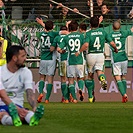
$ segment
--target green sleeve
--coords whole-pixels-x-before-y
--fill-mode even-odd
[[[133,31],[132,33],[131,30],[127,30],[123,31],[124,38],[125,37],[129,37],[127,36],[133,35]]]
[[[110,43],[110,42],[114,41],[113,40],[110,35],[111,34],[107,34],[105,31],[105,38],[106,42]]]
[[[89,33],[88,31],[86,34],[86,36],[84,40],[84,44],[85,42],[89,43],[90,40]]]
[[[50,45],[56,47],[58,44],[58,36],[56,36],[53,41],[52,45]]]
[[[82,45],[81,43],[82,46],[85,42],[85,40],[84,35],[81,36],[82,41]]]

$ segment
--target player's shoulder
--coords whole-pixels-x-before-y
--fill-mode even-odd
[[[58,34],[54,39],[54,40],[58,40],[60,37]]]
[[[59,35],[59,31],[56,31],[52,30],[47,33],[54,35]]]
[[[105,33],[107,32],[102,28],[101,27],[96,29],[98,30],[96,31],[99,31]]]
[[[129,29],[125,30],[120,30],[120,33],[123,35],[127,34],[131,34],[131,30]]]
[[[20,68],[20,71],[23,73],[29,73],[30,72],[31,74],[31,70],[27,67],[26,66],[22,68]]]
[[[0,69],[3,73],[6,69],[7,71],[7,64],[3,64],[5,65],[0,66]]]
[[[61,35],[57,35],[62,38],[63,38],[67,35],[63,34],[59,34]]]
[[[87,30],[86,32],[86,36],[87,35],[91,33],[91,30]]]
[[[59,39],[64,37],[66,35],[60,34],[56,36],[55,39]]]
[[[72,32],[67,35],[69,37],[70,36],[71,37],[75,37],[82,36],[82,33],[78,32],[77,30],[76,32]]]
[[[40,33],[40,36],[44,36],[44,37],[48,35],[48,33],[44,31]]]
[[[69,36],[72,34],[70,33],[66,35],[62,38],[66,39],[70,37]]]

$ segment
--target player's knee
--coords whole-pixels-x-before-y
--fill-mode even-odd
[[[1,115],[2,117],[0,121],[1,121],[2,125],[13,125],[13,122],[11,116],[9,116],[9,114],[5,112],[2,112]]]
[[[2,112],[0,112],[0,121],[4,115],[8,115],[8,113],[4,111]]]

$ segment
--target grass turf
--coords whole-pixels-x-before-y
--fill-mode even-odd
[[[45,112],[43,117],[40,121],[39,125],[37,126],[31,127],[25,124],[20,127],[8,126],[4,126],[0,125],[0,132],[3,133],[55,133],[132,133],[133,131],[133,103],[131,102],[124,103],[118,102],[104,102],[86,103],[82,103],[80,102],[76,104],[71,103],[67,104],[59,103],[54,103],[44,104],[45,108]],[[29,108],[29,106],[26,102],[25,106]]]

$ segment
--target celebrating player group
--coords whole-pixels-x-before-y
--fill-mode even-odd
[[[84,99],[83,90],[84,84],[88,91],[88,98],[89,102],[95,102],[94,89],[94,85],[96,84],[94,80],[94,72],[96,72],[102,88],[105,90],[107,89],[107,84],[106,77],[104,73],[104,66],[105,58],[104,54],[105,46],[105,42],[108,43],[111,51],[112,72],[117,84],[119,90],[122,96],[122,102],[127,102],[128,98],[126,92],[126,81],[125,76],[127,72],[127,66],[128,60],[125,49],[125,41],[128,36],[133,34],[133,28],[126,31],[121,31],[120,29],[121,25],[119,21],[115,21],[113,24],[113,33],[108,34],[102,29],[98,27],[102,19],[94,16],[90,20],[90,26],[88,31],[86,24],[81,24],[79,25],[76,21],[72,20],[67,22],[66,26],[62,26],[59,32],[52,31],[54,26],[52,21],[47,21],[45,24],[39,17],[35,20],[44,27],[44,31],[40,35],[41,54],[41,59],[39,71],[40,75],[39,88],[39,95],[37,101],[41,103],[43,96],[43,90],[45,83],[46,75],[48,78],[48,83],[46,87],[47,93],[45,99],[45,103],[49,103],[49,100],[53,85],[53,78],[55,74],[56,66],[56,59],[58,59],[59,65],[59,76],[61,76],[61,89],[64,103],[69,103],[71,100],[74,104],[78,102],[75,92],[75,80],[78,84],[78,88],[79,98],[82,102]],[[68,78],[68,84],[65,83]]]

